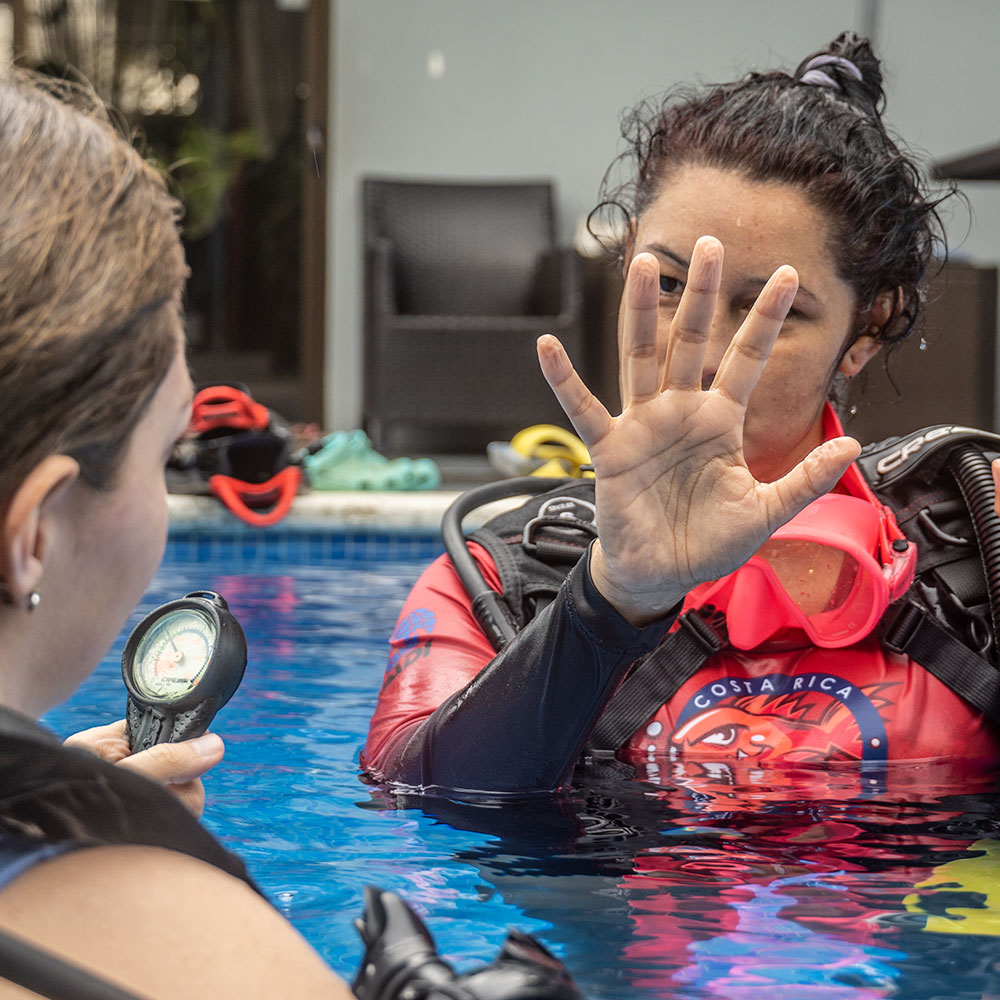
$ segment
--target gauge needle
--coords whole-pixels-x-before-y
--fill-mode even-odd
[[[170,642],[176,654],[173,659],[173,663],[176,665],[180,664],[184,659],[184,654],[182,650],[178,648],[174,640],[173,636],[169,636]]]

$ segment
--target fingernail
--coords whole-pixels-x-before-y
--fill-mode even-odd
[[[790,309],[798,291],[798,285],[797,281],[791,281],[786,277],[780,290],[779,297],[777,305],[780,310],[785,311]]]
[[[644,296],[656,288],[659,278],[659,271],[655,259],[650,254],[642,254],[637,256],[633,264],[630,275],[634,292],[639,296]]]
[[[213,733],[206,733],[188,742],[190,746],[197,754],[204,756],[216,756],[223,747],[223,742],[219,736]]]

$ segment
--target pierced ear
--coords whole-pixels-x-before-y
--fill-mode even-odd
[[[839,372],[848,378],[856,376],[882,347],[882,332],[898,312],[902,302],[902,289],[884,289],[875,298],[867,313],[861,313],[861,319],[867,324],[864,330],[844,353],[839,364]]]
[[[41,578],[52,539],[52,527],[48,515],[48,506],[64,492],[76,479],[79,473],[79,464],[67,455],[51,455],[41,461],[20,484],[3,514],[0,523],[0,575],[11,600],[15,605],[22,606]]]

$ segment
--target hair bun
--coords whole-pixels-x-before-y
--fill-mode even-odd
[[[870,40],[849,31],[842,33],[824,49],[809,56],[799,65],[794,74],[794,78],[802,83],[823,86],[838,90],[847,100],[869,113],[880,115],[885,99],[880,62],[875,55]]]

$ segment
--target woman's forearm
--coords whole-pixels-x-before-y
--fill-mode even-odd
[[[588,575],[586,558],[570,572],[554,601],[547,607],[463,688],[451,696],[399,743],[385,777],[429,791],[496,792],[530,792],[558,788],[576,761],[601,712],[632,662],[655,646],[673,617],[639,628],[630,625],[600,596]]]

